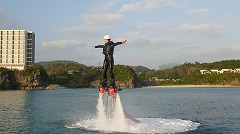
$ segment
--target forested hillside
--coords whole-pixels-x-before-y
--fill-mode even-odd
[[[240,68],[240,60],[227,60],[223,61],[209,63],[201,63],[197,62],[193,63],[185,63],[179,66],[175,67],[171,69],[159,70],[151,70],[145,67],[141,66],[133,67],[122,65],[115,65],[114,70],[116,80],[118,85],[129,87],[149,86],[158,85],[204,85],[240,85],[240,73],[227,72],[219,74],[217,73],[201,74],[199,70],[224,69],[231,69]],[[49,62],[47,63],[39,63],[40,65],[43,64],[46,71],[49,76],[49,82],[52,84],[58,84],[62,86],[69,87],[90,87],[91,83],[98,80],[102,80],[102,68],[100,67],[87,66],[76,62],[68,61],[54,61],[53,63]],[[110,78],[107,79],[110,80]]]
[[[224,85],[239,85],[238,80],[240,80],[240,74],[238,73],[229,73],[231,72],[219,74],[214,73],[208,74],[200,74],[200,70],[204,69],[208,70],[213,69],[231,69],[240,68],[240,60],[224,60],[226,61],[222,61],[210,63],[201,63],[197,62],[193,63],[187,63],[187,62],[182,65],[176,67],[172,69],[160,70],[155,70],[144,72],[139,75],[140,80],[144,81],[146,86],[147,85],[163,85],[184,84],[213,85],[219,85],[217,84]]]
[[[46,63],[43,62],[37,64],[39,65],[43,64],[46,71],[50,78],[50,80],[49,80],[51,84],[58,84],[65,87],[79,88],[84,87],[90,87],[90,83],[97,80],[102,80],[102,69],[103,68],[99,67],[88,66],[74,62],[70,62],[70,64],[67,60],[66,64],[64,61],[55,61],[51,62],[47,62],[48,65],[46,67]],[[140,80],[139,80],[137,75],[133,69],[131,67],[122,65],[115,65],[114,68],[115,77],[118,84],[124,87],[137,87],[141,86]],[[112,79],[108,78],[109,82]]]

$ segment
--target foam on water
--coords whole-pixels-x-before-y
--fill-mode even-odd
[[[112,96],[106,95],[100,93],[99,95],[97,107],[97,114],[95,118],[91,119],[86,119],[79,121],[78,121],[70,126],[66,126],[66,127],[71,128],[78,128],[95,131],[110,132],[116,132],[137,133],[172,133],[183,132],[192,130],[196,130],[197,128],[200,124],[198,123],[193,122],[189,120],[174,119],[152,118],[138,118],[137,120],[141,121],[140,123],[136,123],[129,119],[126,119],[124,113],[119,94],[116,94]]]

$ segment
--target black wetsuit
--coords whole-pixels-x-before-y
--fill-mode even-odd
[[[111,79],[112,79],[112,83],[115,83],[115,79],[113,71],[114,61],[113,55],[114,51],[114,47],[118,45],[122,44],[122,42],[117,42],[115,43],[111,41],[107,43],[106,43],[103,45],[98,45],[94,47],[97,48],[103,48],[103,53],[105,56],[104,62],[103,65],[103,71],[104,69],[103,77],[104,81],[102,81],[106,83],[107,81],[107,71],[109,68]]]

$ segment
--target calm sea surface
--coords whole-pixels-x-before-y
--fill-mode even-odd
[[[183,134],[212,133],[240,133],[240,88],[141,88],[137,89],[125,89],[120,93],[122,105],[126,111],[137,118],[154,118],[175,119],[190,120],[201,124],[196,130],[185,132]],[[60,89],[58,90],[41,90],[29,91],[25,90],[5,91],[0,91],[0,133],[38,133],[42,134],[51,133],[68,133],[72,134],[77,133],[101,133],[96,131],[89,131],[79,128],[67,128],[66,126],[74,123],[80,120],[91,118],[96,115],[96,108],[98,97],[98,89]]]

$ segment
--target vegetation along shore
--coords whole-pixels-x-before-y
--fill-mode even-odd
[[[201,63],[197,62],[193,63],[186,63],[179,65],[175,67],[162,70],[152,70],[142,66],[136,66],[116,65],[114,68],[117,86],[124,88],[149,87],[217,87],[236,87],[240,86],[240,72],[236,71],[240,69],[240,60],[227,60],[223,61],[209,63]],[[53,89],[58,87],[77,88],[97,88],[102,77],[102,68],[100,67],[87,66],[73,61],[49,61],[47,62],[40,62],[22,71],[16,70],[10,70],[3,68],[0,69],[0,89]],[[203,70],[211,70],[204,73],[203,74]],[[50,84],[51,88],[47,88]],[[60,85],[58,86],[52,86],[53,85]]]
[[[225,85],[172,85],[168,86],[149,86],[146,88],[240,88],[240,86]]]

